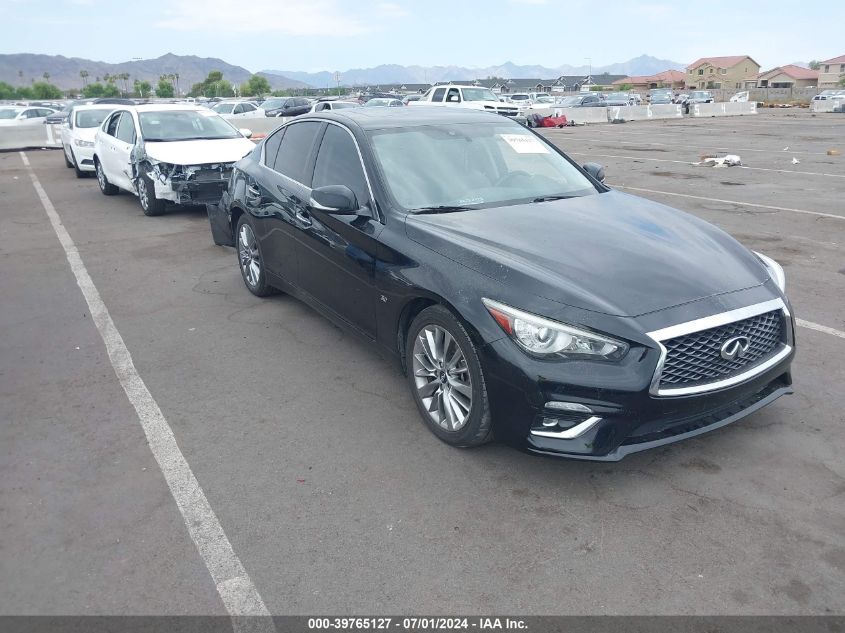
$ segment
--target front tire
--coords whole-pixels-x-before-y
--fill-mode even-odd
[[[67,168],[72,168],[74,167],[74,163],[68,158],[68,149],[67,147],[63,147],[63,152],[65,163]],[[72,154],[72,149],[71,152]]]
[[[236,252],[243,281],[251,293],[259,297],[265,297],[275,293],[275,289],[267,283],[266,270],[254,230],[245,214],[239,218],[236,229]]]
[[[102,193],[107,196],[111,196],[116,195],[119,191],[117,187],[109,182],[106,177],[99,159],[95,159],[95,171],[99,187]]]
[[[138,178],[136,185],[139,199],[143,211],[146,216],[158,216],[163,214],[165,210],[165,201],[157,198],[155,195],[155,189],[152,180],[147,176],[143,174]]]
[[[425,309],[414,319],[409,329],[406,344],[406,372],[413,398],[427,426],[441,440],[455,447],[474,447],[488,442],[492,436],[492,423],[484,377],[475,347],[464,327],[449,310],[439,304]]]

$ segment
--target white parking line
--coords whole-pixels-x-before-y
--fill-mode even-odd
[[[755,152],[781,156],[804,155],[810,155],[827,156],[826,152],[812,152],[793,150],[791,149],[787,151],[771,149],[738,148],[724,147],[713,147],[714,151],[728,151],[736,153],[741,152]],[[589,143],[607,143],[640,146],[642,145],[677,148],[679,143],[666,143],[639,141],[626,141],[615,139],[593,139],[581,137],[577,137],[579,141],[585,141]]]
[[[577,155],[591,157],[598,157],[620,159],[636,161],[662,162],[689,165],[695,164],[690,161],[685,161],[668,159],[648,158],[640,156],[605,155],[592,153],[574,152],[566,152],[570,155]],[[845,174],[835,174],[816,172],[811,172],[781,169],[741,166],[734,168],[758,171],[774,172],[801,175],[823,176],[826,177],[845,178]]]
[[[235,629],[275,631],[270,618],[243,620],[241,616],[269,616],[269,611],[233,549],[206,497],[177,443],[172,430],[155,400],[137,371],[131,356],[83,262],[76,246],[33,170],[25,153],[19,153],[53,228],[65,252],[67,260],[88,305],[92,318],[103,341],[115,373],[130,402],[135,409],[151,450],[178,506],[190,535],[211,575],[226,610],[232,616]]]
[[[845,339],[845,332],[837,330],[836,329],[800,319],[796,319],[796,324],[802,327],[814,330],[828,334]]]
[[[714,202],[774,210],[775,211],[784,211],[833,218],[841,220],[845,220],[845,216],[800,209],[783,207],[731,200],[720,199],[701,196],[656,190],[613,184],[612,187],[634,191],[687,198]]]

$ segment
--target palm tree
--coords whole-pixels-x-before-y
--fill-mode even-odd
[[[49,82],[50,76],[51,76],[48,72],[44,72],[42,76],[45,81],[45,82]]]
[[[24,73],[21,69],[17,72],[22,85],[24,83],[23,79]]]
[[[177,98],[180,95],[179,84],[179,73],[174,74],[176,86],[176,94]]]
[[[87,83],[87,79],[89,75],[88,71],[83,69],[84,70],[80,70],[79,74],[82,79],[83,83],[83,88],[86,87]]]

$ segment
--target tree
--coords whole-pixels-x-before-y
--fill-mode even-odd
[[[206,84],[210,84],[215,83],[221,81],[223,77],[223,73],[220,71],[211,71],[208,75],[205,81]]]
[[[247,82],[243,83],[240,87],[240,92],[242,96],[254,96],[267,94],[271,92],[271,87],[268,81],[265,77],[258,75],[252,75]]]
[[[104,97],[120,97],[120,90],[113,83],[109,83],[104,87],[103,94]]]
[[[161,78],[158,83],[156,90],[156,96],[163,98],[173,98],[174,94],[174,90],[173,86],[170,82],[163,78]]]
[[[82,79],[83,85],[83,89],[87,84],[87,79],[89,75],[89,71],[82,69],[84,70],[80,70],[79,74]]]
[[[845,87],[845,75],[841,75],[838,82],[840,86]]]
[[[42,76],[45,82],[49,83],[50,75],[48,72],[44,72]]]
[[[55,85],[44,82],[35,82],[32,86],[31,91],[32,89],[33,98],[38,99],[59,99],[63,97],[62,91]]]
[[[19,78],[22,84],[23,84],[23,78],[24,74],[22,70],[19,70],[18,73]]]
[[[816,60],[811,60],[808,65],[811,70],[815,70],[817,71],[821,68],[821,64],[820,62]]]
[[[134,83],[135,90],[141,98],[145,98],[151,94],[152,90],[152,86],[148,81],[144,80],[141,81],[137,80]]]
[[[27,100],[35,98],[33,92],[32,88],[27,86],[23,86],[16,89],[16,98]]]
[[[15,88],[11,85],[5,82],[0,81],[0,100],[10,100],[15,98],[16,92]]]
[[[619,91],[629,91],[633,89],[633,85],[629,83],[624,83],[618,86]]]
[[[105,90],[103,85],[98,82],[86,85],[83,89],[82,93],[85,98],[94,98],[103,97]]]

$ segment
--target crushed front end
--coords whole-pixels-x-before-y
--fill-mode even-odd
[[[156,197],[184,205],[196,205],[217,204],[227,186],[234,162],[192,165],[176,165],[148,160],[139,164],[139,169],[144,171],[154,183]]]

